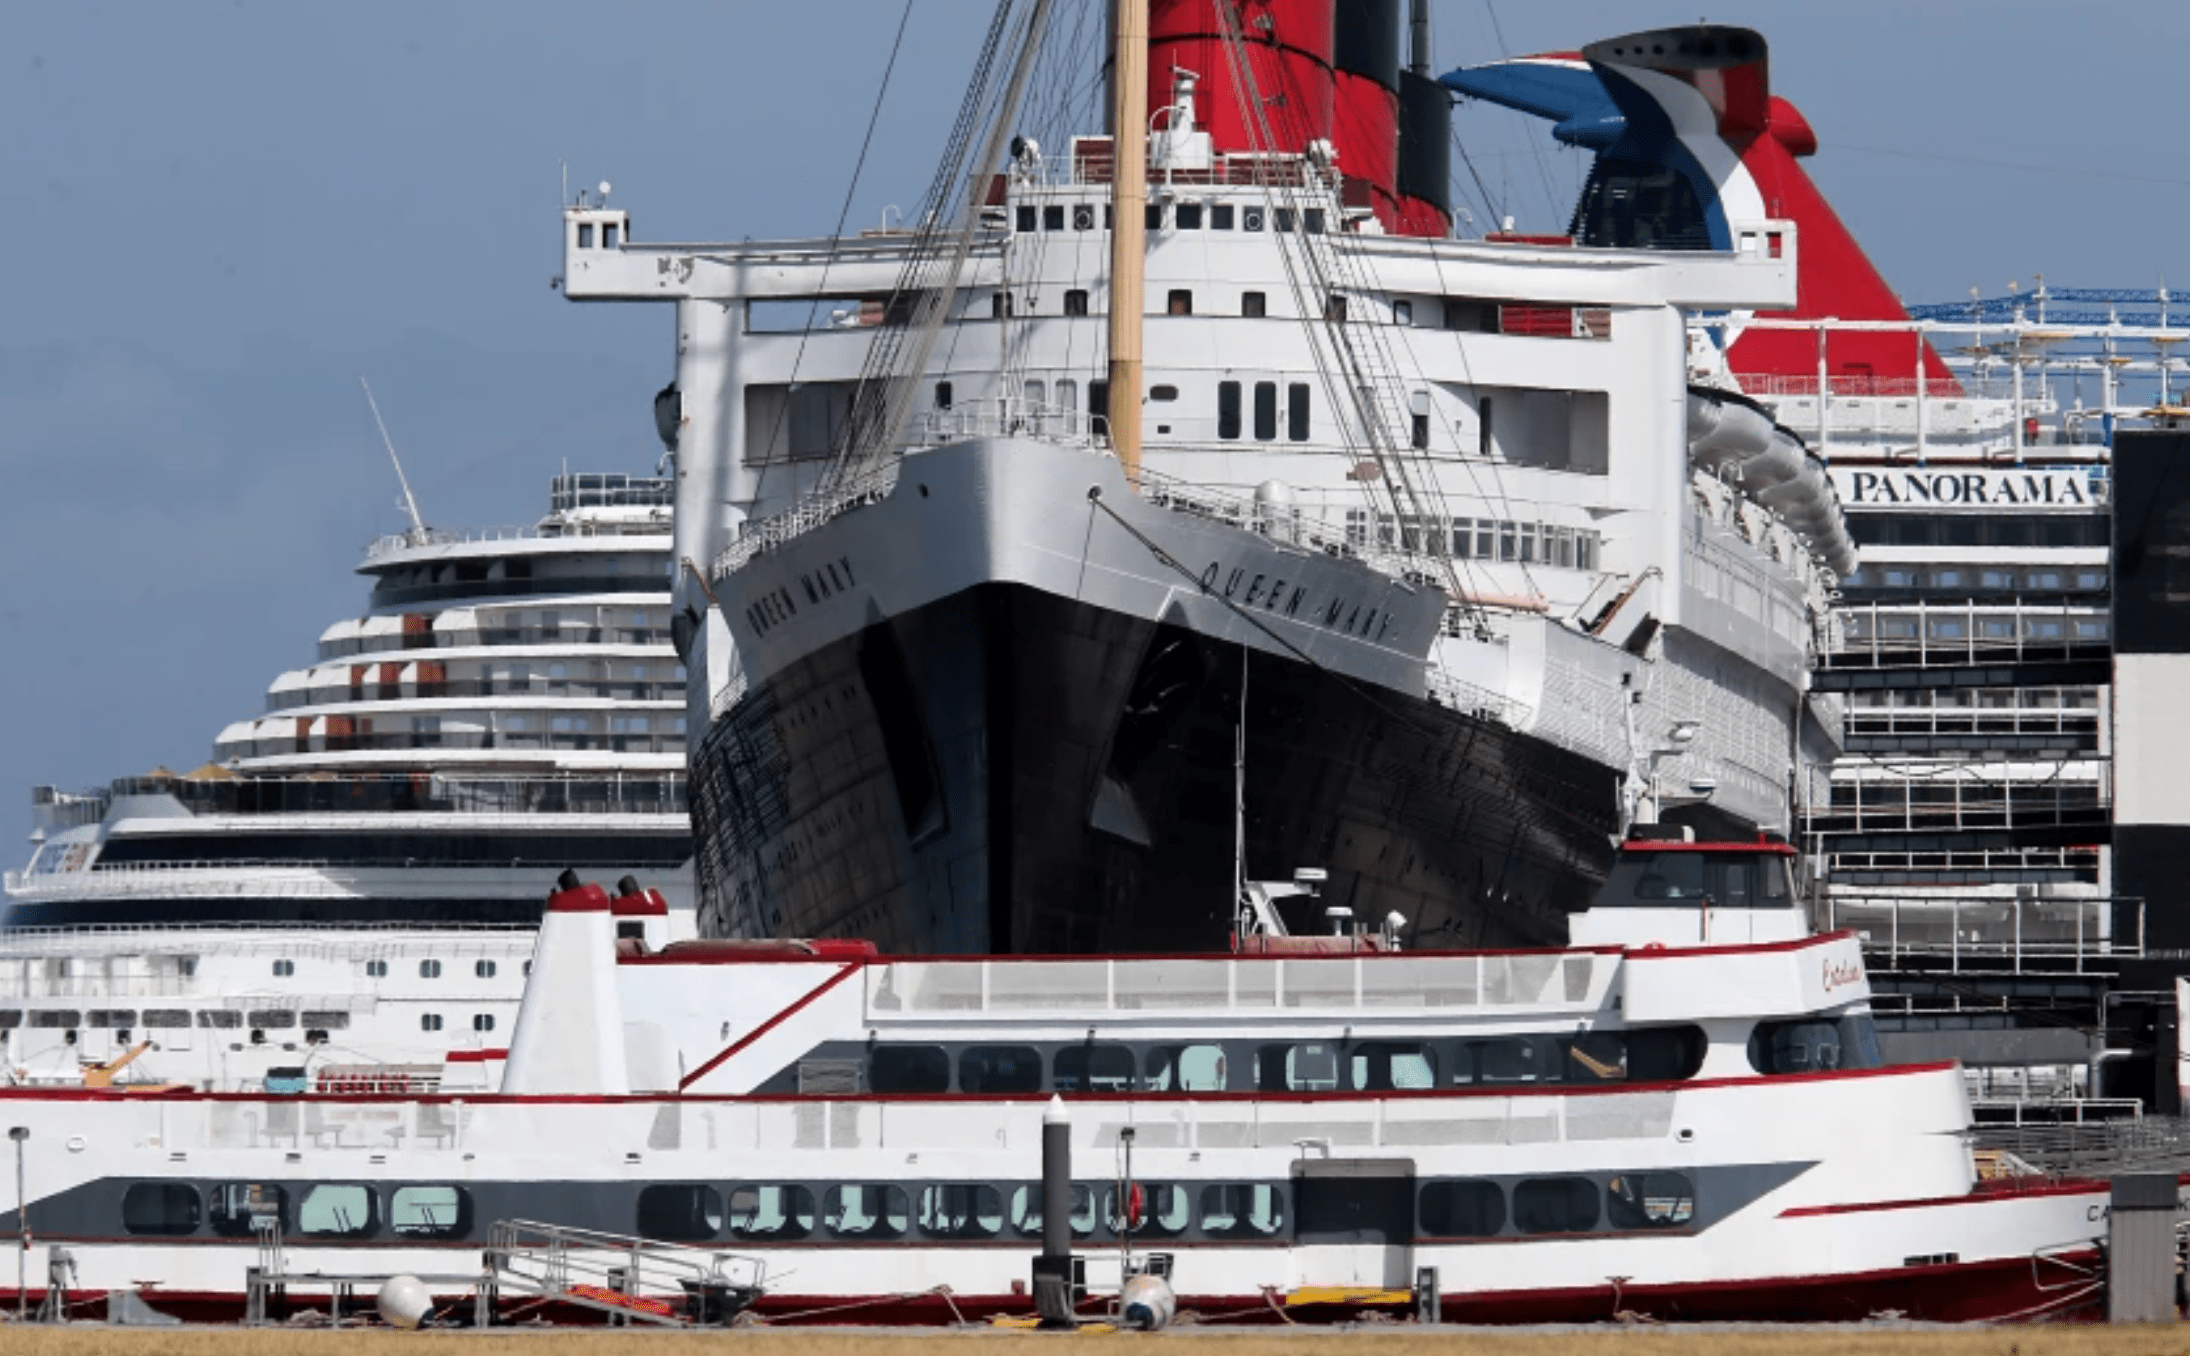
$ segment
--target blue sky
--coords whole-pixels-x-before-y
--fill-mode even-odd
[[[672,368],[667,309],[572,306],[556,295],[558,162],[569,161],[573,185],[611,179],[641,238],[701,240],[825,232],[835,223],[901,7],[671,0],[643,3],[113,3],[13,0],[0,10],[0,239],[9,265],[0,308],[0,613],[10,645],[0,669],[0,826],[24,825],[32,782],[84,787],[124,774],[201,762],[222,724],[257,712],[272,677],[309,659],[321,628],[364,607],[353,567],[370,538],[401,525],[395,487],[356,381],[371,378],[429,521],[449,527],[533,520],[556,467],[650,472],[657,454],[648,402]],[[1763,30],[1774,49],[1774,87],[1803,108],[1823,143],[1810,169],[1896,287],[1912,299],[1947,300],[2045,273],[2056,285],[2141,286],[2190,269],[2176,245],[2190,216],[2190,170],[2175,151],[2177,56],[2190,36],[2190,7],[2159,3],[1759,3],[1701,11]],[[920,197],[956,103],[987,7],[964,0],[918,0],[851,219],[858,225]],[[1439,69],[1697,18],[1693,5],[1440,0],[1433,9]],[[1526,229],[1560,226],[1585,164],[1518,116],[1467,106],[1459,125],[1491,190]]]

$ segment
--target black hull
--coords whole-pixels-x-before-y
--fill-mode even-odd
[[[1137,953],[1223,949],[1232,929],[1234,741],[1239,722],[1240,646],[1017,585],[986,584],[867,628],[783,668],[716,721],[694,755],[690,779],[704,935],[861,937],[897,953]],[[1327,893],[1288,921],[1319,932],[1325,905],[1346,904],[1367,924],[1400,912],[1410,948],[1564,943],[1565,915],[1584,906],[1608,868],[1618,818],[1614,771],[1506,728],[1257,650],[1248,663],[1246,849],[1249,878],[1285,879],[1299,866],[1329,870]]]

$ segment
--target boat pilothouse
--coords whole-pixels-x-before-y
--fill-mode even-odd
[[[690,749],[703,930],[726,936],[859,935],[891,950],[1109,951],[1197,947],[1226,933],[1235,862],[1225,824],[1235,731],[1245,730],[1248,869],[1272,877],[1314,860],[1358,918],[1407,917],[1410,946],[1555,939],[1604,875],[1630,786],[1650,775],[1715,789],[1672,814],[1718,831],[1787,830],[1789,779],[1831,753],[1830,729],[1799,718],[1812,629],[1845,540],[1801,449],[1709,397],[1710,428],[1689,416],[1683,310],[1782,307],[1794,297],[1795,228],[1761,214],[1734,220],[1727,250],[1681,254],[1401,235],[1356,184],[1380,154],[1317,123],[1271,129],[1214,111],[1276,103],[1264,80],[1332,78],[1331,25],[1371,21],[1304,2],[1258,6],[1323,75],[1264,71],[1207,5],[1158,5],[1145,94],[1164,111],[1146,145],[1089,135],[1028,145],[920,230],[836,239],[703,245],[633,243],[625,214],[590,199],[565,211],[566,296],[675,303],[679,554],[696,568],[680,594],[711,703]],[[1735,452],[1772,461],[1787,483],[1777,511],[1715,472]],[[1164,56],[1191,34],[1209,59]],[[785,311],[838,319],[783,326]]]
[[[448,1051],[506,1046],[542,901],[569,864],[662,889],[682,930],[692,917],[683,745],[685,682],[670,640],[670,482],[621,474],[567,473],[553,478],[549,512],[531,525],[463,533],[413,526],[372,543],[357,571],[372,584],[367,610],[326,627],[313,661],[272,681],[261,714],[226,726],[203,767],[120,779],[91,793],[34,792],[33,854],[25,870],[8,872],[0,952],[0,1079],[71,1082],[124,1057],[129,1079],[228,1089],[363,1065],[419,1065],[436,1076]]]
[[[1881,1068],[1857,943],[1849,934],[1705,947],[1590,945],[1559,950],[1148,957],[889,957],[848,941],[619,942],[607,893],[578,885],[551,900],[497,1090],[417,1095],[363,1088],[289,1095],[0,1090],[7,1123],[22,1126],[33,1243],[73,1257],[72,1302],[130,1286],[157,1309],[211,1318],[237,1314],[268,1235],[280,1242],[285,1293],[298,1299],[362,1273],[443,1275],[521,1220],[626,1257],[732,1257],[763,1315],[931,1322],[1030,1311],[1029,1262],[1042,1245],[1044,1112],[1069,1124],[1069,1253],[1084,1268],[1090,1312],[1119,1290],[1126,1242],[1195,1310],[1317,1318],[1404,1303],[1432,1269],[1451,1321],[1596,1321],[1623,1309],[1665,1318],[1859,1319],[1887,1308],[1918,1318],[1977,1319],[2067,1311],[2093,1301],[2104,1182],[1979,1181],[1967,1142],[1968,1104],[1952,1064]]]

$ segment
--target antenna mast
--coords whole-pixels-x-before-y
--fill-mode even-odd
[[[403,495],[402,502],[412,524],[413,543],[424,541],[427,531],[393,443],[366,379],[361,375],[359,380],[399,480]]]

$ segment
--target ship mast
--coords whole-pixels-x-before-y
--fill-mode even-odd
[[[1108,333],[1110,358],[1108,390],[1109,424],[1112,445],[1129,481],[1137,483],[1140,467],[1142,415],[1142,343],[1146,197],[1148,0],[1116,0],[1112,134],[1113,141],[1111,275]]]

